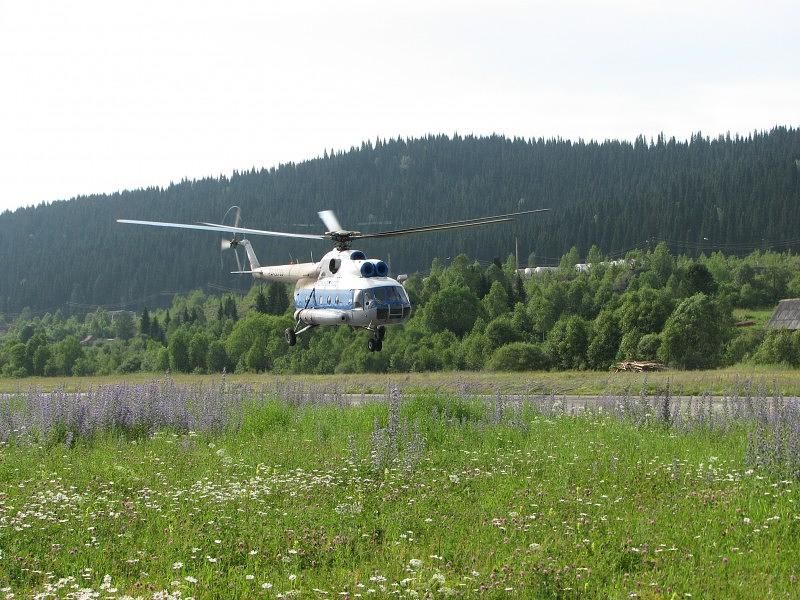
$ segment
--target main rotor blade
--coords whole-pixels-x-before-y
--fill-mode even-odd
[[[201,225],[210,227],[212,230],[228,232],[270,236],[310,239],[327,239],[327,236],[321,235],[305,234],[270,231],[228,226],[210,223],[201,223]]]
[[[401,230],[353,235],[352,239],[378,238],[400,236],[409,234],[450,229],[473,227],[503,222],[509,222],[514,219],[509,218],[485,220],[463,223],[445,224],[405,229]]]
[[[343,230],[335,214],[332,210],[326,210],[318,212],[318,214],[321,219],[329,232],[343,231]]]
[[[216,232],[243,233],[249,233],[257,235],[311,239],[325,239],[325,236],[318,235],[289,233],[248,229],[208,223],[187,224],[121,219],[116,222],[122,223],[186,229],[210,231]]]
[[[425,226],[415,227],[383,232],[359,234],[353,236],[353,239],[388,237],[404,235],[414,233],[458,228],[471,227],[514,220],[513,217],[521,215],[549,211],[550,209],[545,208],[504,214],[500,215],[482,217]]]

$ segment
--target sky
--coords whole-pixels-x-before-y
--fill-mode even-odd
[[[294,1],[290,2],[177,0],[87,1],[0,0],[0,210],[94,193],[106,193],[301,161],[380,138],[415,137],[433,133],[632,140],[639,135],[687,138],[696,131],[711,136],[767,130],[777,125],[800,126],[800,3],[684,0],[534,1]]]

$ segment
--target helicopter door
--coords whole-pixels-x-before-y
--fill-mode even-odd
[[[355,309],[359,309],[363,308],[363,294],[362,290],[354,290],[354,294],[353,307]]]

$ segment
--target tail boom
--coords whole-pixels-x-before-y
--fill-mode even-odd
[[[301,279],[312,278],[316,279],[319,274],[319,267],[318,263],[300,263],[298,264],[279,265],[258,267],[252,269],[252,274],[255,279],[277,282],[288,282],[295,283]]]

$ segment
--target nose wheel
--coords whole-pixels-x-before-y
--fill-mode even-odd
[[[385,326],[381,325],[376,328],[373,332],[372,337],[368,341],[368,348],[370,352],[378,352],[382,350],[382,342],[385,337],[386,331]]]
[[[296,334],[293,328],[287,328],[284,333],[285,339],[289,346],[294,346],[296,343]]]

